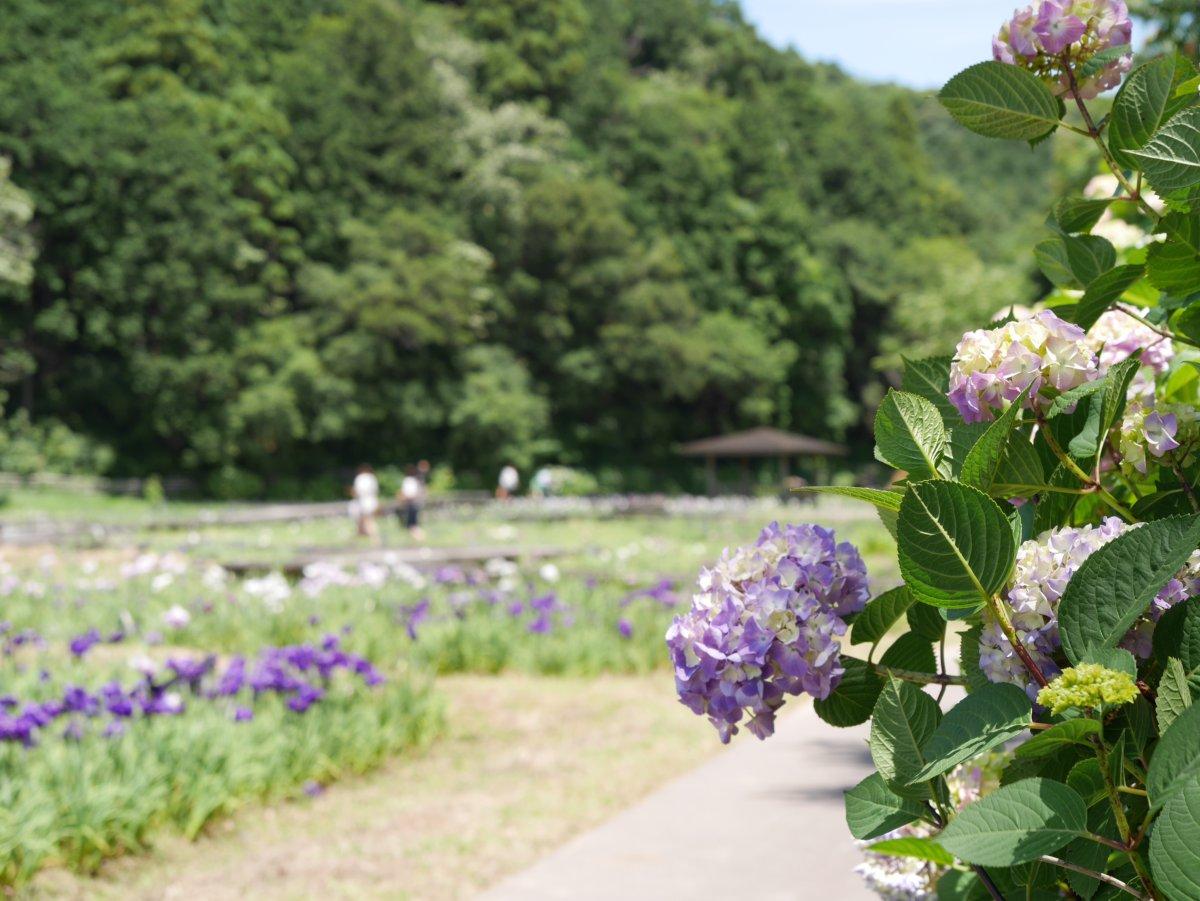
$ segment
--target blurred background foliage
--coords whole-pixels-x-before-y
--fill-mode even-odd
[[[10,0],[0,38],[0,154],[12,163],[0,176],[0,380],[6,421],[23,443],[44,432],[79,455],[57,468],[190,474],[220,493],[256,492],[363,460],[389,464],[427,456],[489,481],[502,461],[627,469],[651,484],[671,485],[676,441],[766,423],[830,438],[865,439],[863,416],[901,353],[947,352],[966,324],[1039,294],[1029,241],[1048,197],[1089,172],[1089,160],[1053,160],[1051,147],[1002,146],[957,130],[928,94],[861,82],[763,42],[733,3],[719,0],[288,0],[75,0],[68,15],[50,0]],[[1193,27],[1187,8],[1163,28]]]

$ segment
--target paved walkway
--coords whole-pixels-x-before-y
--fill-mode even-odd
[[[563,901],[667,899],[837,899],[843,901],[875,898],[851,870],[861,859],[843,820],[842,792],[874,770],[866,746],[867,726],[838,731],[819,721],[809,704],[796,709],[780,718],[776,736],[761,743],[745,732],[734,739],[733,747],[590,832],[583,834],[530,868],[500,883],[481,897],[487,901]]]

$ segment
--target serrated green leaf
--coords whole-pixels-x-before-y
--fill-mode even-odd
[[[1107,783],[1101,770],[1099,762],[1095,757],[1089,757],[1074,765],[1067,776],[1067,784],[1080,794],[1089,808],[1108,799]]]
[[[1128,151],[1128,155],[1138,162],[1152,187],[1160,194],[1167,194],[1200,183],[1200,108],[1190,108],[1178,113],[1156,132],[1153,138],[1140,149]]]
[[[1177,604],[1164,612],[1156,626],[1153,637],[1153,647],[1155,656],[1161,660],[1170,657],[1178,658],[1187,672],[1200,672],[1200,598],[1191,598],[1180,604]]]
[[[1153,286],[1166,293],[1185,293],[1195,290],[1200,284],[1200,256],[1188,245],[1179,241],[1169,240],[1165,242],[1152,244],[1148,249],[1146,266],[1149,280]]]
[[[924,781],[947,772],[957,765],[996,747],[1025,731],[1029,726],[1032,709],[1030,701],[1024,691],[1011,684],[995,683],[971,693],[948,711],[922,751],[929,762],[912,781]]]
[[[1080,289],[1089,285],[1101,275],[1114,267],[1116,262],[1116,251],[1112,244],[1102,237],[1091,235],[1060,235],[1051,236],[1038,243],[1035,248],[1035,257],[1039,266],[1048,279],[1058,287]]]
[[[1096,224],[1113,201],[1112,198],[1097,199],[1075,198],[1064,198],[1055,205],[1052,216],[1053,221],[1061,231],[1067,234],[1086,233]]]
[[[1030,778],[1000,788],[963,809],[939,835],[939,843],[953,855],[969,863],[1006,867],[1035,860],[1042,855],[1053,853],[1086,831],[1087,815],[1083,799],[1065,784],[1041,778]]]
[[[928,673],[936,672],[936,660],[930,640],[914,632],[907,632],[895,640],[887,649],[879,660],[881,665],[893,668]]]
[[[1200,705],[1191,705],[1179,713],[1170,726],[1163,733],[1151,759],[1147,774],[1146,788],[1153,808],[1161,807],[1184,790],[1188,784],[1200,781]]]
[[[1027,388],[987,429],[972,446],[963,463],[959,477],[962,482],[986,492],[990,489],[1004,459],[1006,450],[1015,425],[1021,413],[1029,389]]]
[[[822,720],[831,725],[841,728],[862,724],[869,719],[883,685],[883,681],[869,664],[858,659],[842,656],[842,663],[845,670],[843,677],[827,698],[814,700],[814,710]]]
[[[1182,901],[1200,898],[1200,780],[1194,779],[1183,786],[1165,807],[1154,825],[1150,839],[1149,858],[1152,878],[1156,886],[1172,901]]]
[[[902,794],[914,793],[919,797],[929,797],[928,786],[922,786],[915,792],[909,785],[912,779],[926,764],[922,750],[935,731],[941,719],[941,712],[933,698],[911,683],[889,678],[885,683],[873,712],[869,746],[870,752],[877,769],[892,790]]]
[[[912,836],[908,836],[875,843],[865,849],[873,853],[896,857],[908,857],[931,862],[940,866],[952,866],[955,861],[953,856],[933,840]]]
[[[1091,554],[1068,583],[1059,605],[1060,635],[1064,652],[1072,663],[1083,661],[1090,649],[1115,647],[1135,621],[1147,608],[1155,595],[1184,563],[1200,542],[1200,514],[1153,521],[1127,531]]]
[[[1126,168],[1139,168],[1138,160],[1127,155],[1126,151],[1137,150],[1147,144],[1160,126],[1193,101],[1187,96],[1176,96],[1176,89],[1196,72],[1194,68],[1182,55],[1172,54],[1151,61],[1135,69],[1128,77],[1114,100],[1107,131],[1110,151],[1119,164]]]
[[[920,396],[931,402],[938,410],[948,427],[956,427],[963,424],[961,417],[947,396],[951,360],[951,356],[937,356],[917,360],[903,359],[904,365],[900,390]]]
[[[896,521],[901,500],[903,496],[903,490],[886,490],[852,486],[807,486],[796,491],[842,496],[871,503],[875,508],[880,520],[894,539],[897,533]]]
[[[902,503],[898,521],[898,557],[902,576],[919,601],[946,608],[970,608],[984,603],[1006,583],[1015,559],[1015,540],[1007,518],[994,501],[978,489],[947,481],[927,481],[911,486]]]
[[[960,672],[966,680],[968,690],[972,692],[980,690],[987,685],[991,684],[981,669],[979,663],[979,648],[982,626],[975,625],[962,634],[960,641],[959,660]]]
[[[926,811],[921,802],[917,800],[898,796],[888,788],[881,775],[875,772],[844,793],[846,820],[850,831],[854,838],[865,841],[887,833],[920,818]]]
[[[1165,732],[1185,710],[1191,706],[1193,699],[1187,671],[1180,659],[1172,657],[1168,659],[1157,689],[1156,702],[1156,716],[1160,731]]]
[[[906,619],[912,632],[928,642],[938,642],[944,637],[947,623],[940,610],[925,604],[915,604],[906,610]]]
[[[1018,758],[1028,758],[1033,759],[1058,753],[1064,747],[1074,745],[1089,745],[1090,737],[1101,733],[1098,721],[1088,718],[1078,718],[1058,723],[1047,730],[1039,731],[1029,740],[1016,748],[1015,753]]]
[[[1083,295],[1076,304],[1071,317],[1074,322],[1086,330],[1091,328],[1104,312],[1145,275],[1145,267],[1140,264],[1126,264],[1110,269],[1098,276],[1087,287]]]
[[[1033,140],[1044,136],[1056,128],[1063,113],[1062,105],[1039,78],[1017,67],[989,60],[970,67],[951,78],[939,93],[939,100],[955,119],[970,130],[985,136],[1017,140]]]
[[[906,586],[900,586],[883,593],[869,602],[856,619],[851,629],[850,638],[851,644],[872,643],[879,641],[892,627],[915,601]]]
[[[909,473],[914,480],[939,477],[939,462],[946,453],[948,438],[942,418],[934,405],[918,395],[890,390],[876,413],[874,428],[876,443],[876,458],[894,468]]]

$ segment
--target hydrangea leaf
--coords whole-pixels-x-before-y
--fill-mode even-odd
[[[1097,664],[1107,669],[1116,671],[1137,678],[1137,664],[1135,659],[1129,651],[1121,648],[1094,647],[1088,650],[1082,663]]]
[[[881,639],[895,623],[915,601],[906,586],[899,586],[888,591],[871,600],[855,620],[850,635],[850,644],[873,643]]]
[[[939,835],[939,843],[957,857],[969,863],[1005,867],[1032,861],[1045,854],[1051,854],[1086,832],[1087,817],[1085,803],[1076,792],[1063,783],[1035,777],[1004,786],[963,809]]]
[[[878,772],[872,774],[844,793],[845,812],[847,824],[853,837],[861,841],[869,840],[892,831],[923,816],[927,810],[919,800],[901,797],[890,790]]]
[[[980,690],[991,683],[981,669],[979,663],[979,648],[982,626],[976,624],[962,634],[960,641],[959,662],[960,671],[967,681],[967,689],[972,692]]]
[[[912,683],[889,678],[884,685],[872,715],[872,726],[869,741],[870,753],[878,771],[894,792],[924,798],[930,797],[928,785],[923,785],[914,790],[910,785],[913,779],[926,765],[923,749],[934,733],[941,719],[941,712],[933,698]]]
[[[955,766],[992,749],[1018,735],[1028,728],[1033,707],[1026,693],[1016,686],[1005,683],[994,683],[971,693],[947,712],[922,752],[929,761],[912,781],[924,781],[947,772]]]
[[[1139,168],[1138,161],[1128,155],[1126,151],[1138,150],[1147,144],[1161,125],[1194,101],[1190,95],[1176,95],[1176,89],[1196,73],[1194,66],[1179,53],[1153,60],[1135,69],[1127,78],[1114,100],[1107,131],[1109,147],[1115,159],[1125,168]]]
[[[1147,252],[1147,272],[1150,283],[1156,288],[1166,293],[1186,296],[1200,287],[1200,211],[1193,210],[1189,213],[1170,213],[1162,221],[1159,229],[1167,235],[1165,242],[1151,244]]]
[[[1080,865],[1093,872],[1104,872],[1111,849],[1088,838],[1078,838],[1059,852],[1057,856],[1066,861]],[[1088,830],[1094,835],[1100,835],[1115,841],[1121,839],[1111,807],[1107,804],[1088,809]],[[1073,891],[1085,901],[1093,896],[1100,887],[1100,881],[1073,871],[1068,871],[1065,875]]]
[[[915,632],[907,632],[895,640],[884,653],[879,661],[881,665],[898,669],[927,673],[936,672],[936,660],[930,640]]]
[[[1150,836],[1149,859],[1152,878],[1158,888],[1170,899],[1200,899],[1200,779],[1194,778],[1181,787],[1176,795],[1166,805],[1155,824]]]
[[[1004,461],[1015,424],[1022,411],[1028,392],[1027,388],[986,430],[972,446],[963,463],[959,478],[965,484],[970,485],[986,492],[990,489]]]
[[[947,624],[947,620],[939,609],[923,604],[915,604],[906,610],[906,619],[912,632],[918,635],[927,642],[939,642],[944,637]]]
[[[1049,729],[1037,733],[1028,741],[1017,747],[1015,753],[1018,758],[1034,759],[1058,753],[1064,747],[1072,745],[1088,745],[1091,736],[1100,734],[1100,726],[1096,720],[1081,717],[1056,724]]]
[[[1068,197],[1061,200],[1055,205],[1052,214],[1052,222],[1064,233],[1071,234],[1088,232],[1096,224],[1114,200],[1112,198],[1094,199]]]
[[[1075,289],[1084,288],[1116,265],[1116,253],[1114,246],[1102,237],[1090,235],[1059,235],[1051,236],[1038,243],[1035,248],[1035,257],[1039,266],[1048,279],[1058,287]]]
[[[1200,543],[1200,514],[1153,521],[1125,532],[1090,555],[1075,573],[1064,592],[1059,607],[1059,623],[1062,645],[1067,658],[1073,663],[1084,661],[1089,651],[1095,648],[1115,647],[1137,618],[1145,611],[1156,594],[1183,564]]]
[[[1180,659],[1172,657],[1168,659],[1157,688],[1156,701],[1156,715],[1160,730],[1165,732],[1185,710],[1191,706],[1193,699],[1187,671]]]
[[[1183,603],[1173,606],[1163,614],[1156,626],[1153,637],[1154,654],[1161,660],[1170,657],[1177,657],[1187,672],[1200,672],[1200,598],[1191,598]]]
[[[1160,807],[1182,792],[1187,785],[1200,781],[1200,705],[1191,705],[1179,713],[1170,726],[1164,730],[1152,757],[1147,774],[1146,786],[1152,808]]]
[[[1018,67],[988,60],[967,68],[950,79],[938,95],[941,103],[959,123],[974,132],[989,137],[1017,140],[1033,140],[1044,137],[1057,127],[1063,114],[1063,106],[1040,79]]]
[[[907,836],[875,843],[867,847],[866,851],[896,857],[909,857],[930,862],[940,866],[950,866],[954,864],[954,857],[936,842],[930,839],[913,836]]]
[[[1140,149],[1128,152],[1139,163],[1151,186],[1160,194],[1168,194],[1200,183],[1200,108],[1190,108],[1178,113],[1159,129],[1151,140]]]
[[[931,402],[938,410],[948,427],[955,427],[963,425],[960,415],[948,398],[950,369],[952,356],[936,356],[917,360],[903,359],[902,391],[918,395]]]
[[[858,725],[867,721],[870,717],[883,686],[883,681],[868,663],[854,658],[842,657],[842,664],[845,670],[843,677],[827,698],[814,700],[814,709],[820,718],[830,725],[841,728]]]
[[[799,491],[842,496],[864,501],[873,504],[882,523],[894,539],[897,534],[897,518],[903,493],[901,490],[885,490],[854,486],[808,486]]]
[[[967,608],[979,606],[1004,586],[1011,572],[1015,556],[1015,542],[1009,522],[997,504],[982,491],[962,484],[944,481],[926,481],[910,487],[902,502],[898,520],[898,557],[902,576],[918,600],[940,607]]]
[[[1080,794],[1089,808],[1106,801],[1108,797],[1107,784],[1100,767],[1099,761],[1094,757],[1088,757],[1074,765],[1068,774],[1067,781],[1068,785]]]
[[[990,422],[973,423],[956,425],[949,430],[949,444],[946,459],[943,463],[948,462],[950,477],[959,478],[962,468],[971,450],[994,423]]]
[[[1141,264],[1125,264],[1108,270],[1095,278],[1087,287],[1083,295],[1077,303],[1070,318],[1084,329],[1090,329],[1104,312],[1145,275],[1145,267]]]
[[[939,465],[946,452],[948,437],[941,415],[931,402],[918,395],[890,389],[875,416],[874,432],[876,441],[876,458],[894,468],[908,473],[915,479],[933,478],[939,476]]]

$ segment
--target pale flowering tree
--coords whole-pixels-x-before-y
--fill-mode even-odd
[[[892,488],[817,488],[871,502],[895,540],[902,585],[873,593],[859,553],[819,526],[768,526],[755,544],[729,552],[702,574],[690,610],[677,617],[667,637],[680,699],[728,741],[742,727],[765,739],[787,698],[808,694],[818,716],[837,728],[869,722],[874,773],[845,793],[847,825],[867,856],[858,872],[879,896],[900,899],[1111,898],[1200,900],[1200,286],[1200,74],[1177,54],[1132,66],[1130,16],[1122,0],[1042,0],[1013,14],[993,40],[993,60],[970,67],[948,82],[939,97],[953,118],[982,135],[1037,143],[1062,130],[1093,143],[1108,172],[1080,195],[1055,204],[1035,257],[1056,290],[1037,310],[1012,308],[964,335],[948,356],[906,361],[902,386],[886,396],[875,418],[876,457],[899,472]],[[1107,115],[1094,115],[1090,101],[1120,83]],[[958,667],[945,664],[947,634],[961,638]]]

